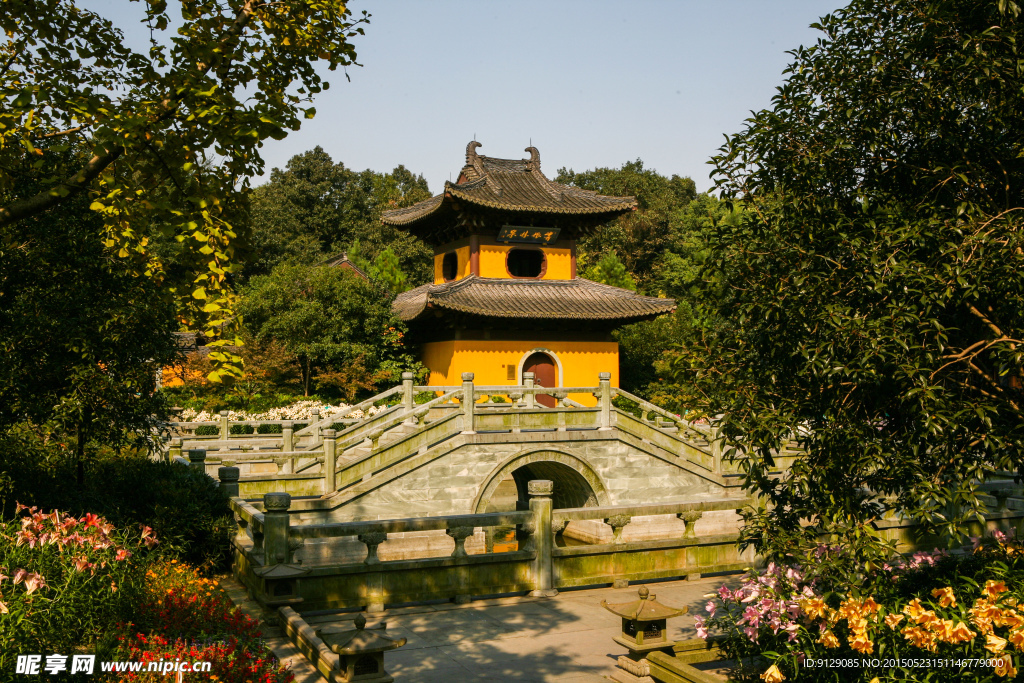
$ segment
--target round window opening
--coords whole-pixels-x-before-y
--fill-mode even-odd
[[[543,251],[532,249],[516,249],[509,250],[507,258],[507,270],[512,277],[531,278],[541,277],[545,269],[545,256]]]
[[[442,263],[442,276],[445,281],[450,281],[455,279],[457,275],[458,259],[456,252],[449,252],[444,255]]]

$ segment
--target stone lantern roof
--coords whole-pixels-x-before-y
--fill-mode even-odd
[[[360,613],[354,621],[355,629],[335,633],[325,630],[318,633],[319,637],[334,653],[347,656],[378,653],[402,647],[408,641],[404,638],[392,638],[386,634],[382,628],[365,629],[367,619]]]
[[[685,614],[688,610],[688,606],[681,609],[672,608],[657,602],[655,595],[650,593],[649,589],[645,586],[641,586],[638,592],[640,598],[631,602],[611,605],[602,599],[601,605],[610,612],[628,620],[640,622],[648,622],[668,619]]]

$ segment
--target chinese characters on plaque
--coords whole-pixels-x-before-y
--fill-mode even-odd
[[[497,239],[500,242],[506,242],[548,245],[557,240],[560,230],[556,228],[505,225],[500,230]]]

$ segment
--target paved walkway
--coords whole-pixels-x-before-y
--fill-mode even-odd
[[[386,667],[399,683],[477,683],[501,681],[520,683],[606,683],[618,657],[626,651],[611,640],[620,630],[620,620],[600,606],[600,602],[623,603],[637,598],[636,585],[623,589],[602,588],[562,592],[554,598],[504,598],[474,601],[466,605],[440,604],[391,609],[368,622],[369,627],[386,620],[388,634],[409,639],[403,648],[385,654]],[[674,607],[689,606],[690,613],[669,622],[669,637],[675,639],[695,638],[692,614],[702,613],[706,595],[723,583],[736,587],[740,577],[734,576],[646,584],[661,602]],[[292,665],[298,683],[317,683],[321,678],[274,629],[267,631],[277,655]],[[315,628],[338,624],[343,625],[355,618],[355,613],[304,617]],[[237,601],[238,587],[225,586]]]

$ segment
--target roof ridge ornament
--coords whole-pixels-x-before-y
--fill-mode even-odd
[[[541,170],[541,164],[539,150],[535,147],[531,145],[523,150],[530,154],[530,158],[526,162],[528,172],[533,173],[541,180],[542,184],[551,196],[558,202],[564,202],[565,198],[564,192],[554,186],[552,182],[545,177]]]

